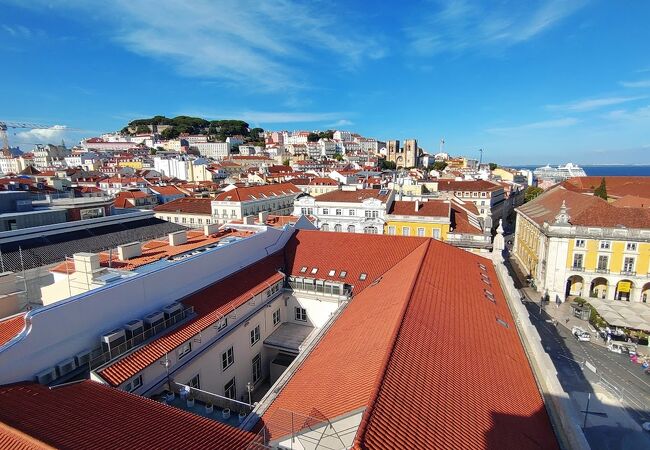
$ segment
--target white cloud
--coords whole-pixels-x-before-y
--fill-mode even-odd
[[[34,129],[17,133],[16,136],[18,141],[28,143],[53,143],[62,139],[63,139],[67,128],[65,125],[55,125],[51,127],[43,129]]]
[[[509,127],[490,128],[486,130],[489,133],[502,135],[515,133],[525,131],[549,129],[564,128],[572,126],[580,122],[577,118],[568,117],[567,118],[555,119],[535,122]]]
[[[32,36],[32,31],[26,27],[19,25],[11,25],[2,24],[1,28],[10,35],[14,37],[19,37],[28,38]]]
[[[621,81],[620,84],[625,87],[630,88],[643,88],[650,87],[650,79],[646,80],[632,81]]]
[[[635,97],[614,97],[598,98],[581,100],[564,104],[552,105],[547,105],[546,107],[551,110],[556,110],[582,112],[592,110],[607,106],[611,106],[647,98],[644,96],[639,96]]]
[[[353,24],[343,15],[331,13],[323,5],[300,2],[296,0],[222,0],[218,1],[202,0],[185,1],[161,0],[90,2],[76,0],[56,4],[58,8],[67,7],[79,12],[84,19],[92,17],[101,22],[101,26],[118,43],[134,53],[159,60],[187,76],[228,81],[230,85],[243,86],[250,91],[304,88],[307,84],[302,67],[307,64],[325,64],[329,67],[353,68],[370,59],[382,58],[385,52],[373,34],[357,23]],[[41,0],[41,4],[50,5],[49,1]]]
[[[650,105],[645,106],[630,110],[620,109],[611,111],[604,116],[607,119],[615,121],[624,122],[646,122],[650,121]]]
[[[345,119],[341,119],[333,123],[326,125],[328,127],[343,127],[355,125],[354,124],[352,121]]]
[[[455,53],[478,48],[503,48],[526,41],[544,32],[581,8],[587,2],[583,0],[566,1],[562,0],[540,0],[533,2],[514,0],[508,0],[497,3],[491,2],[486,7],[470,0],[452,0],[444,1],[439,0],[431,2],[435,12],[426,15],[414,26],[409,27],[405,30],[413,51],[420,54],[429,55],[445,52]]]

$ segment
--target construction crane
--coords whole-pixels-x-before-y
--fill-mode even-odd
[[[10,129],[44,129],[52,129],[58,126],[45,125],[33,123],[25,122],[20,122],[4,121],[0,120],[0,139],[2,143],[2,150],[10,150],[7,130]],[[70,129],[61,125],[61,129],[70,130]]]

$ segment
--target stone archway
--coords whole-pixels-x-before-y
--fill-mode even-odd
[[[605,299],[607,296],[608,282],[606,278],[600,277],[596,277],[591,283],[590,287],[589,296],[594,298]]]
[[[582,276],[578,275],[572,275],[567,279],[565,292],[565,296],[578,296],[582,295],[583,286],[584,284],[584,280]]]
[[[650,282],[645,284],[642,288],[641,295],[641,301],[645,303],[650,303]]]
[[[634,288],[633,281],[625,279],[627,280],[622,280],[617,283],[616,288],[615,299],[618,300],[630,301],[631,294]]]

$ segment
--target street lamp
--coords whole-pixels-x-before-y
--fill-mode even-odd
[[[252,405],[251,392],[252,394],[253,387],[253,383],[249,381],[248,383],[247,381],[247,388],[249,401],[249,405]]]

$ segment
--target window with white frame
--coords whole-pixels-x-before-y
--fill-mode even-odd
[[[635,257],[626,257],[624,258],[623,267],[623,272],[627,272],[627,273],[635,271],[634,270]]]
[[[124,390],[128,392],[132,392],[142,386],[142,375],[138,375],[138,376],[134,378],[125,385]]]
[[[600,249],[603,250],[609,250],[611,247],[611,242],[609,241],[600,241]]]
[[[217,324],[217,331],[220,331],[226,328],[228,324],[228,322],[227,317],[223,317]]]
[[[224,385],[224,396],[231,399],[236,399],[236,381],[234,377]]]
[[[179,360],[191,352],[192,349],[191,342],[188,342],[184,344],[178,349],[178,358]]]
[[[234,363],[234,352],[233,347],[231,347],[222,353],[222,370],[226,370],[229,367]]]
[[[322,231],[329,231],[329,224],[325,223],[321,224],[321,227],[320,227]]]
[[[272,317],[274,327],[275,326],[280,323],[281,319],[281,313],[279,307],[275,312],[274,310]]]
[[[402,236],[409,236],[410,234],[410,227],[402,227]]]
[[[575,247],[578,248],[585,248],[585,240],[583,239],[576,239],[575,242]]]
[[[635,242],[627,242],[626,245],[626,251],[637,251],[637,243]]]
[[[574,254],[573,265],[572,267],[575,268],[582,268],[583,266],[584,255],[582,254]]]
[[[327,208],[323,208],[322,213],[324,215],[329,215],[329,209]]]
[[[295,307],[295,320],[300,321],[307,321],[307,313],[305,308],[299,307]]]
[[[342,215],[342,209],[336,209],[335,211],[335,215],[339,216]]]
[[[395,235],[396,231],[396,227],[394,226],[389,226],[388,229],[388,234],[391,235]]]
[[[433,228],[432,231],[432,237],[435,239],[440,239],[440,229],[436,228]]]
[[[608,270],[609,260],[609,256],[607,255],[599,255],[598,258],[597,266],[597,270],[601,271],[605,271]]]
[[[340,224],[335,224],[334,229],[335,232],[342,232],[342,225]]]
[[[420,237],[424,237],[425,235],[425,228],[421,227],[420,226],[417,230],[417,235]]]
[[[198,374],[188,381],[187,385],[191,387],[196,389],[200,389],[200,378],[199,374]]]
[[[354,209],[350,209],[349,212],[349,216],[355,216],[356,214],[356,210]]]
[[[260,380],[262,373],[261,356],[262,355],[258,354],[253,357],[252,362],[252,381],[255,385],[256,382]]]
[[[251,346],[252,346],[257,343],[260,339],[260,327],[261,326],[257,325],[250,332],[250,342]]]

